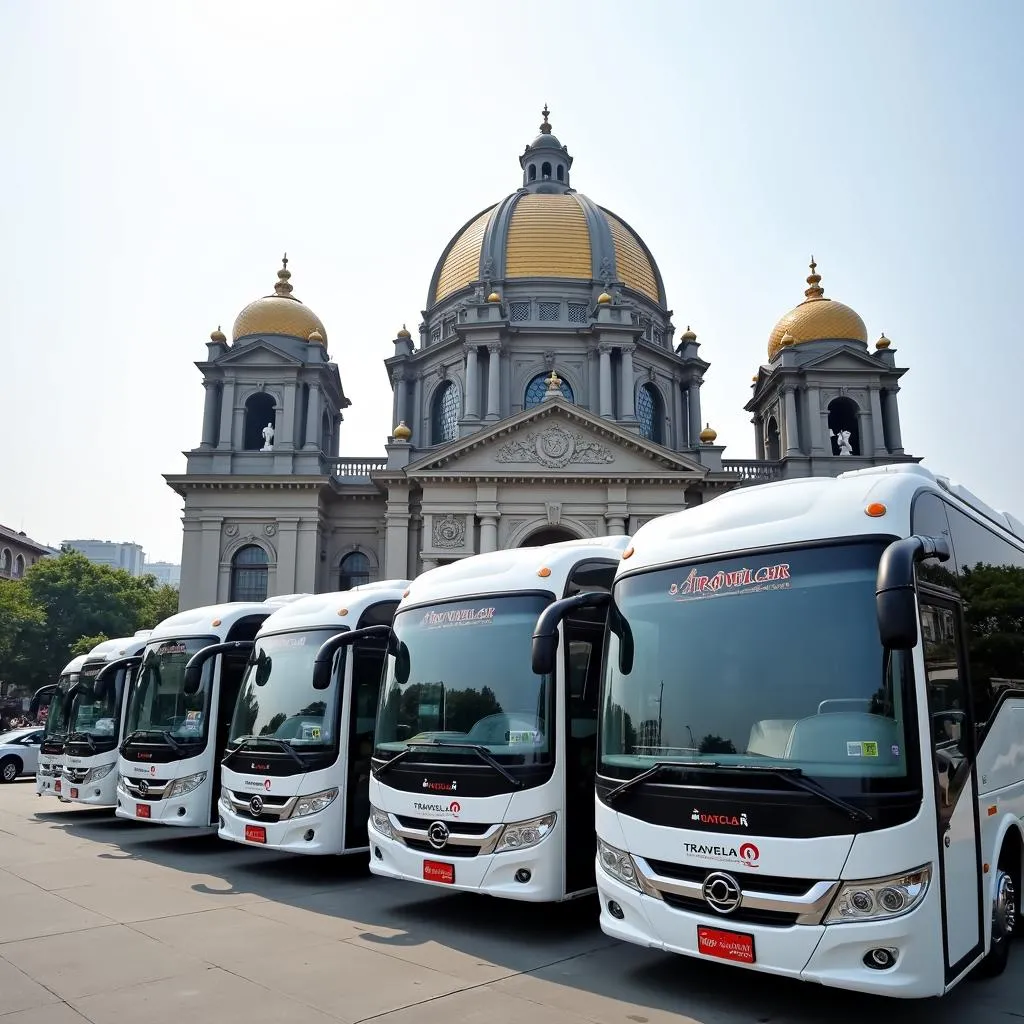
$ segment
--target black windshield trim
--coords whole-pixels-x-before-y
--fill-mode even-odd
[[[436,607],[447,604],[499,599],[509,597],[543,597],[552,601],[557,598],[552,590],[537,589],[527,590],[490,591],[471,593],[455,596],[422,601],[402,606],[396,613],[396,619],[407,611],[429,607]]]

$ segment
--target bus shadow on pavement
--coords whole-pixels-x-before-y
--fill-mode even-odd
[[[366,854],[343,857],[304,857],[246,847],[220,840],[215,833],[167,829],[117,818],[108,809],[37,811],[36,822],[109,847],[96,855],[107,860],[140,860],[179,872],[212,876],[224,886],[196,880],[190,890],[211,895],[250,894],[309,913],[326,915],[354,923],[358,941],[397,954],[431,942],[520,974],[657,1011],[679,1014],[688,1022],[748,1022],[758,1024],[863,1024],[867,1018],[882,1024],[960,1024],[965,1019],[979,1020],[982,1008],[998,1019],[1024,1016],[1024,1001],[1010,991],[1019,986],[1021,948],[1002,980],[980,984],[964,981],[949,997],[917,1001],[891,1000],[833,989],[620,943],[599,931],[597,899],[590,896],[558,905],[538,905],[454,892],[371,876]],[[623,1019],[644,1024],[643,1014],[631,1014]]]

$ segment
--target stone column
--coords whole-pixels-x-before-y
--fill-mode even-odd
[[[671,413],[674,430],[674,436],[671,440],[677,450],[686,446],[686,427],[683,417],[683,410],[682,389],[679,381],[674,376],[671,382],[671,396],[672,404]]]
[[[199,586],[193,589],[197,598],[196,602],[185,607],[216,603],[220,600],[227,600],[227,596],[221,597],[221,575],[219,571],[221,546],[222,516],[200,516],[199,563]],[[229,576],[225,583],[225,594],[230,580]]]
[[[275,450],[286,447],[293,448],[295,440],[296,402],[296,387],[294,383],[284,384],[283,391],[282,406],[275,410],[275,420],[274,424],[275,436],[273,443]]]
[[[230,450],[235,439],[233,435],[234,408],[235,402],[235,383],[232,379],[224,382],[221,401],[221,421],[217,449]],[[239,437],[237,441],[240,448],[243,438]]]
[[[393,397],[393,427],[404,421],[409,426],[407,407],[407,391],[405,381],[405,370],[397,367],[392,373]]]
[[[689,381],[687,398],[688,412],[688,447],[696,447],[699,442],[699,436],[702,428],[699,392],[701,382],[699,378]]]
[[[620,407],[620,419],[627,420],[635,419],[633,353],[635,349],[635,345],[625,345],[620,348],[621,354]]]
[[[762,460],[766,460],[765,449],[765,435],[764,437],[765,425],[762,416],[756,416],[751,420],[755,430],[755,444],[756,458]]]
[[[465,373],[466,389],[464,411],[465,419],[479,419],[479,413],[478,349],[475,344],[466,344],[465,349]]]
[[[874,455],[887,455],[883,416],[879,391],[876,387],[870,387],[870,394],[871,419],[873,431]]]
[[[276,576],[273,589],[268,589],[268,596],[296,593],[295,586],[297,571],[298,545],[298,517],[283,517],[278,520]]]
[[[798,422],[794,389],[790,387],[784,390],[785,428],[785,454],[789,456],[800,455]]]
[[[311,383],[309,390],[305,432],[305,448],[319,450],[322,442],[320,436],[321,411],[320,402],[321,395],[319,386]],[[326,442],[329,446],[329,438]]]
[[[613,536],[620,536],[626,534],[625,524],[627,516],[621,515],[616,515],[606,514],[605,519],[608,525],[608,535]]]
[[[492,552],[497,550],[498,530],[498,515],[484,515],[480,517],[480,553]]]
[[[820,455],[826,452],[825,437],[827,433],[821,414],[821,404],[820,389],[816,386],[807,388],[807,417],[810,433],[811,454]],[[828,453],[832,452],[829,445]]]
[[[904,454],[901,435],[896,394],[897,389],[884,391],[885,424],[889,439],[889,450],[891,454]]]
[[[421,558],[422,568],[422,573],[438,567],[439,563],[437,559],[424,557]]]
[[[600,344],[599,349],[600,364],[599,373],[599,389],[600,393],[599,406],[599,416],[606,418],[611,418],[613,414],[612,397],[611,350],[610,344]]]
[[[217,429],[218,425],[216,421],[217,409],[217,397],[218,381],[204,380],[203,385],[205,390],[204,409],[201,448],[213,448],[217,442]]]
[[[408,572],[409,520],[408,485],[389,485],[385,527],[384,579],[409,579]]]
[[[319,566],[319,553],[317,520],[303,519],[298,523],[297,532],[296,555],[294,578],[294,592],[311,594],[317,592],[316,582]]]
[[[500,357],[501,347],[500,342],[492,342],[487,345],[489,356],[487,406],[487,419],[496,420],[500,418]]]

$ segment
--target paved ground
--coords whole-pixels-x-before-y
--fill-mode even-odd
[[[277,856],[204,837],[114,819],[108,812],[69,809],[35,797],[32,783],[0,786],[0,1024],[116,1024],[127,1019],[155,1024],[263,1024],[379,1021],[383,1024],[584,1024],[733,1024],[873,1023],[992,1024],[1024,1019],[1024,942],[1006,976],[994,982],[964,985],[943,1001],[888,1003],[658,953],[611,941],[598,930],[594,904],[546,908],[491,901],[372,878],[364,865]]]

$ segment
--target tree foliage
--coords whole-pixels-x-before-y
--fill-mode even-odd
[[[58,557],[42,559],[30,567],[21,581],[0,580],[0,680],[27,694],[56,679],[70,658],[87,651],[106,638],[130,636],[140,629],[150,628],[178,610],[178,593],[171,587],[158,584],[154,576],[134,577],[125,571],[95,564],[79,553],[66,550]]]

